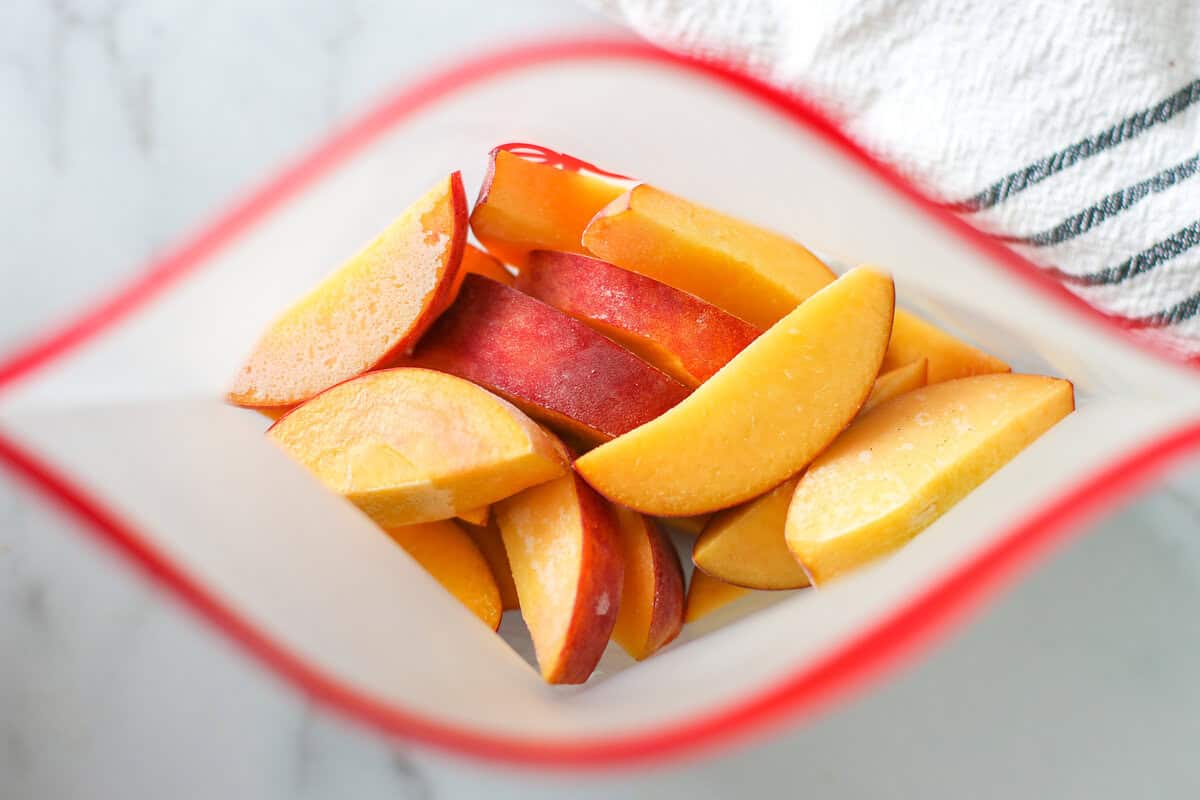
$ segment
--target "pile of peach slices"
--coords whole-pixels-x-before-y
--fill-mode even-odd
[[[257,343],[228,397],[277,418],[267,436],[370,518],[485,623],[496,629],[504,609],[521,609],[543,677],[554,684],[584,682],[611,639],[641,660],[673,640],[685,624],[749,591],[819,586],[902,545],[1074,408],[1073,387],[1064,379],[1011,373],[1008,365],[894,306],[893,281],[873,268],[856,268],[839,277],[795,241],[646,185],[497,148],[470,218],[459,173],[440,181],[362,250],[276,320]],[[686,592],[680,561],[662,522],[693,539],[694,576]],[[483,249],[467,243],[468,225]]]

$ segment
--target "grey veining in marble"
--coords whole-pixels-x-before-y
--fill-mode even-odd
[[[0,472],[0,799],[114,798],[730,797],[776,791],[826,798],[1195,797],[1200,791],[1194,744],[1200,731],[1200,465],[1193,465],[1156,492],[1104,522],[1028,577],[930,657],[841,709],[753,748],[679,767],[584,779],[471,764],[386,739],[313,707],[157,589],[81,529]],[[128,0],[7,0],[0,4],[0,231],[0,352],[134,272],[145,260],[399,81],[460,51],[544,30],[598,24],[569,3],[514,0],[498,6],[461,0],[439,2]]]

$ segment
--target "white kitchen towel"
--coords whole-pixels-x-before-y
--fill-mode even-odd
[[[1123,319],[1186,357],[1200,357],[1200,46],[1200,0],[862,0],[590,0],[653,41],[667,47],[734,62],[776,85],[799,90],[825,108],[851,136],[983,229],[1000,236],[1093,305]]]

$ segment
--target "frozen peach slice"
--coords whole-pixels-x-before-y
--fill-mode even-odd
[[[755,497],[803,469],[851,420],[866,399],[879,368],[891,328],[894,290],[890,277],[863,267],[852,271],[807,300],[761,336],[677,406],[652,421],[589,452],[577,460],[576,468],[592,486],[616,503],[656,516],[689,516],[722,509]]]
[[[494,514],[486,526],[467,525],[467,531],[486,559],[496,580],[504,610],[519,609],[519,603],[511,568],[496,519]]]
[[[661,518],[660,521],[664,524],[682,533],[697,536],[701,533],[712,516],[708,514],[701,515],[667,518]]]
[[[892,370],[923,357],[928,360],[927,384],[931,384],[974,375],[1010,372],[1011,368],[1008,364],[954,337],[911,313],[897,311],[891,341],[882,367],[884,371]]]
[[[374,240],[271,324],[241,369],[228,396],[234,404],[255,407],[286,407],[298,404],[329,387],[374,368],[399,353],[406,352],[452,300],[457,287],[467,230],[465,197],[460,174],[455,172],[428,191]]]
[[[463,521],[476,526],[483,526],[487,525],[490,515],[490,506],[482,506],[482,507],[466,510],[459,513],[456,516]]]
[[[704,382],[758,336],[761,331],[705,301],[660,282],[591,257],[555,251],[534,251],[515,283],[516,288],[551,305],[626,347],[642,358],[692,388]]]
[[[535,249],[547,249],[582,252],[581,238],[584,228],[597,212],[624,191],[624,185],[581,173],[527,160],[503,149],[491,153],[491,160],[470,219],[471,228],[481,243],[504,262],[523,268],[528,252]]]
[[[940,383],[901,395],[865,415],[815,460],[800,480],[790,506],[786,524],[786,543],[813,583],[817,586],[895,549],[924,529],[1034,440],[1073,410],[1073,386],[1066,380],[1032,375],[993,374]]]
[[[607,645],[617,618],[623,583],[623,559],[616,523],[611,507],[572,472],[563,477],[525,491],[496,505],[495,511],[513,575],[522,614],[529,629],[542,676],[548,683],[582,683],[589,677]]]
[[[465,247],[462,268],[465,273],[479,274],[506,285],[512,285],[514,277],[498,259],[468,243]]]
[[[715,515],[693,546],[693,561],[698,569],[725,582],[748,588],[774,590],[801,588],[810,585],[807,576],[792,556],[785,541],[784,532],[788,509],[799,478],[791,478],[764,495],[742,505]]]
[[[598,213],[584,232],[583,243],[590,252],[607,261],[695,295],[760,328],[767,328],[835,277],[832,271],[802,246],[788,238],[709,209],[644,184],[627,191]],[[896,310],[894,337],[884,364],[886,371],[924,357],[929,359],[929,383],[972,374],[1007,371],[1009,366],[902,310]]]
[[[742,597],[751,590],[730,584],[697,570],[693,572],[687,593],[685,612],[685,623],[692,623]]]
[[[454,521],[442,520],[390,529],[386,532],[449,592],[493,630],[498,628],[503,611],[499,588],[487,561],[473,540]]]
[[[384,528],[450,518],[564,474],[569,459],[561,444],[511,404],[460,378],[429,370],[402,368],[369,373],[328,389],[283,417],[268,430],[268,436],[333,490],[344,495]]]
[[[801,588],[810,585],[807,576],[793,557],[785,542],[785,527],[788,510],[799,476],[789,479],[773,490],[747,503],[715,515],[693,545],[693,561],[699,569],[723,581],[750,588],[772,590]],[[847,431],[852,431],[869,408],[923,385],[925,362],[921,360],[878,376],[867,402]]]
[[[833,280],[835,276],[819,259],[793,240],[675,196],[644,183],[621,195],[597,214],[584,231],[583,242],[588,251],[609,262],[700,297],[760,329],[767,328],[792,311],[797,304]]]
[[[553,427],[564,429],[590,443],[610,439],[645,423],[675,405],[687,395],[689,389],[584,324],[523,293],[478,275],[467,275],[457,300],[427,333],[413,355],[410,362],[463,377],[504,396],[531,415]]]
[[[625,508],[615,507],[624,566],[623,590],[617,619],[612,637],[633,659],[642,660],[667,644],[677,636],[682,626],[684,591],[682,570],[677,553],[667,537],[654,521]]]
[[[874,407],[892,398],[926,385],[928,361],[923,357],[909,363],[881,372],[875,381],[871,392],[859,413],[864,413]]]

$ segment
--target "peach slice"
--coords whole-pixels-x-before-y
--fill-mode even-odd
[[[1073,386],[1066,380],[1032,375],[992,374],[940,383],[904,394],[870,411],[814,461],[799,482],[786,518],[786,539],[789,549],[816,586],[894,550],[916,535],[1038,437],[1074,409]]]
[[[614,264],[691,293],[762,329],[771,325],[835,277],[832,271],[802,246],[788,238],[690,202],[644,184],[627,191],[598,213],[583,233],[583,243],[590,252]],[[887,371],[926,356],[929,360],[929,384],[966,375],[1008,371],[1008,365],[962,342],[904,310],[896,310],[893,338],[883,367]]]
[[[583,230],[598,211],[624,191],[625,185],[609,182],[601,178],[530,161],[505,150],[492,151],[488,169],[470,219],[471,228],[484,247],[505,262],[523,269],[529,250],[542,249],[584,252],[581,242]]]
[[[882,369],[886,371],[893,370],[923,357],[928,360],[927,384],[931,384],[974,375],[1009,372],[1012,368],[1008,364],[952,336],[913,314],[897,310],[888,352],[885,357]]]
[[[629,190],[604,207],[588,224],[581,240],[588,251],[607,261],[697,296],[763,330],[789,313],[800,302],[833,280],[835,275],[807,249],[788,238],[693,203],[644,183]]]
[[[703,514],[694,516],[661,518],[660,522],[682,533],[697,536],[701,533],[708,522],[711,518],[711,514]]]
[[[803,469],[851,420],[866,399],[879,368],[891,328],[894,298],[891,278],[869,269],[855,269],[810,298],[761,336],[684,401],[652,421],[579,457],[575,467],[594,488],[616,503],[656,516],[690,516],[725,508],[757,496]]]
[[[565,252],[533,251],[514,286],[585,323],[692,388],[704,382],[758,336],[761,331],[701,299],[644,276],[591,257]]]
[[[452,300],[458,284],[467,229],[465,195],[459,173],[455,172],[428,191],[375,239],[270,325],[241,369],[228,396],[232,403],[253,407],[287,407],[303,402],[322,390],[374,368],[399,353],[406,352]]]
[[[465,273],[479,274],[506,285],[512,285],[514,280],[513,274],[507,270],[498,259],[468,243],[465,247],[462,268]]]
[[[542,676],[548,683],[582,683],[589,677],[606,646],[616,621],[623,583],[623,556],[613,509],[573,472],[563,477],[525,491],[496,505],[495,511],[509,560],[523,616],[529,629]]]
[[[958,339],[914,314],[898,311],[887,355],[883,357],[883,371],[898,368],[922,357],[929,360],[929,369],[925,383],[940,384],[944,380],[1013,371],[1006,363]]]
[[[467,531],[487,561],[498,586],[503,610],[519,609],[519,603],[511,568],[496,519],[494,515],[486,526],[467,525]]]
[[[511,404],[460,378],[429,370],[400,368],[369,373],[328,389],[284,416],[269,429],[266,435],[334,491],[342,494],[383,527],[390,528],[448,518],[506,497],[531,486],[564,474],[569,459],[561,444]]]
[[[747,594],[751,590],[730,584],[696,570],[692,575],[687,594],[685,613],[685,623],[692,623]]]
[[[466,510],[459,513],[456,516],[463,521],[476,526],[487,526],[490,515],[490,506],[483,506],[478,508]]]
[[[523,293],[478,275],[467,275],[455,304],[430,329],[412,356],[411,363],[444,371],[468,379],[504,396],[536,418],[592,443],[616,437],[658,416],[687,396],[687,388],[580,322]]]
[[[904,393],[926,385],[928,359],[920,358],[910,363],[884,371],[877,377],[870,394],[859,413],[861,414],[890,399]]]
[[[725,582],[751,588],[772,590],[801,588],[810,585],[807,576],[792,556],[785,540],[785,526],[790,502],[799,480],[799,476],[789,479],[773,490],[745,504],[716,514],[693,545],[693,561],[699,569]],[[852,430],[869,408],[921,386],[924,379],[925,363],[923,359],[879,376],[860,414],[847,430]]]
[[[614,640],[632,657],[640,661],[666,645],[678,635],[683,623],[684,587],[682,570],[677,553],[667,537],[654,521],[625,508],[617,507],[615,511],[623,556],[624,570],[623,588],[618,615],[612,635]]]
[[[715,515],[693,546],[693,561],[698,569],[725,582],[747,588],[774,590],[802,588],[809,585],[807,575],[792,556],[785,541],[784,532],[788,509],[799,478],[789,478],[774,489],[750,502]]]
[[[391,529],[385,531],[449,592],[493,630],[498,628],[502,613],[500,590],[487,561],[473,540],[456,524],[448,519]]]

